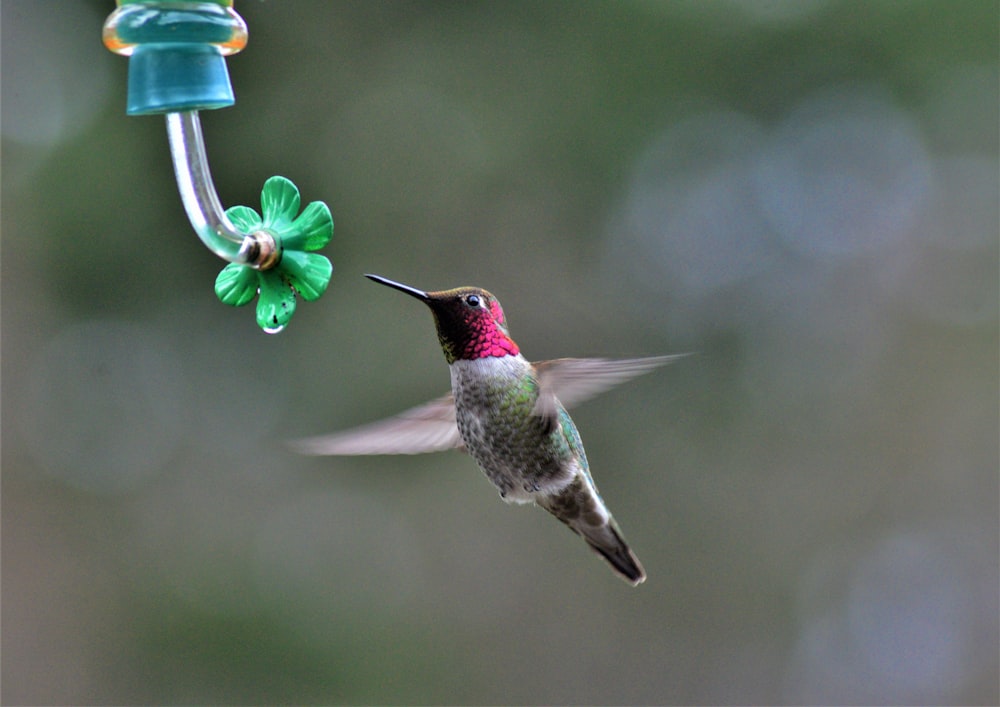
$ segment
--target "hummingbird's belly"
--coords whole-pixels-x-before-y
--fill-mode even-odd
[[[530,386],[519,386],[502,379],[479,380],[476,385],[458,385],[453,388],[456,400],[456,421],[467,450],[507,502],[531,502],[537,494],[547,495],[564,487],[571,479],[573,472],[573,457],[559,430],[546,429],[544,421],[533,413],[536,395]]]
[[[528,424],[522,427],[507,420],[491,420],[489,415],[458,414],[458,425],[467,449],[504,499],[513,502],[531,502],[535,494],[547,494],[562,488],[571,479],[570,457],[559,454],[557,449]]]

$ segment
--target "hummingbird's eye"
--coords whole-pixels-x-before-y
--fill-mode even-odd
[[[466,296],[465,300],[468,305],[472,307],[478,307],[480,304],[480,296],[473,294]]]

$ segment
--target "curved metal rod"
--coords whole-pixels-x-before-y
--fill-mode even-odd
[[[276,264],[280,256],[274,237],[265,231],[248,234],[241,233],[227,217],[218,198],[210,173],[199,119],[197,111],[166,113],[167,129],[173,164],[180,195],[189,219],[196,233],[208,248],[223,259],[261,269],[268,269]]]

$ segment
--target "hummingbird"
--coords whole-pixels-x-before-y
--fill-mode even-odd
[[[426,292],[370,273],[365,277],[423,301],[433,314],[439,341],[450,370],[451,392],[442,397],[383,420],[333,434],[292,441],[293,448],[300,453],[318,455],[414,454],[458,448],[470,454],[507,503],[533,503],[555,516],[577,534],[633,587],[645,581],[645,571],[623,536],[594,484],[580,434],[565,408],[687,354],[626,359],[568,358],[530,363],[510,335],[503,309],[494,295],[476,286]]]

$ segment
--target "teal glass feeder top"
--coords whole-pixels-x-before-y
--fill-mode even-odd
[[[246,25],[232,7],[232,0],[118,0],[116,10],[108,17],[103,29],[103,41],[109,50],[130,58],[127,109],[128,115],[165,114],[172,161],[182,204],[197,235],[212,252],[230,262],[217,277],[215,291],[221,302],[239,307],[257,298],[257,325],[270,334],[283,330],[296,310],[296,297],[312,302],[326,290],[333,269],[328,259],[315,252],[331,240],[333,223],[329,208],[322,202],[312,202],[299,214],[301,202],[297,187],[284,177],[272,177],[263,185],[261,214],[243,205],[223,210],[211,178],[198,111],[229,106],[235,102],[224,58],[245,48],[248,36]]]
[[[118,8],[108,17],[103,30],[103,40],[107,48],[116,53],[130,57],[129,67],[127,113],[132,116],[228,107],[235,101],[224,57],[241,51],[246,45],[248,37],[246,24],[232,7],[232,0],[118,0]]]

